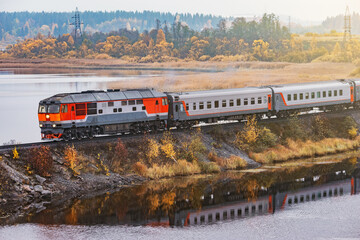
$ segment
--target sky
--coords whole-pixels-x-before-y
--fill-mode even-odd
[[[275,13],[276,15],[291,16],[292,18],[310,22],[316,22],[324,20],[329,16],[334,16],[345,13],[346,6],[349,6],[351,12],[360,12],[360,0],[266,0],[174,0],[81,0],[63,0],[59,1],[49,0],[0,0],[0,11],[73,11],[77,6],[81,12],[86,10],[105,11],[112,11],[116,10],[137,11],[150,10],[163,12],[180,13],[199,13],[219,15],[226,17],[253,16],[258,16],[264,13]]]

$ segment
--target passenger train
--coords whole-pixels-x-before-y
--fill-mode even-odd
[[[275,116],[279,118],[286,117],[294,113],[305,112],[315,109],[326,111],[337,111],[345,109],[360,107],[360,79],[343,79],[339,80],[307,83],[289,84],[271,86],[253,87],[187,92],[159,92],[153,89],[142,89],[95,91],[86,91],[75,93],[62,93],[40,101],[38,111],[39,125],[41,129],[42,139],[62,139],[66,140],[88,138],[103,134],[134,133],[174,128],[188,128],[200,122],[211,123],[223,120],[242,120],[251,114],[260,118],[264,116],[270,117]]]

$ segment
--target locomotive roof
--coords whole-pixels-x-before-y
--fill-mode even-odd
[[[166,97],[165,93],[158,92],[153,89],[132,89],[123,91],[117,90],[113,90],[101,91],[103,90],[95,91],[86,91],[75,93],[64,93],[58,94],[40,101],[40,103],[50,104],[69,103],[91,102],[104,101],[122,100],[133,99],[152,98],[159,97]]]

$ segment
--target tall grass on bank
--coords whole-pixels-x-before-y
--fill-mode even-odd
[[[195,162],[192,163],[185,160],[178,160],[177,163],[172,163],[174,164],[167,163],[162,165],[154,164],[150,167],[148,167],[142,163],[138,162],[133,165],[133,170],[140,175],[151,178],[152,179],[157,179],[167,177],[180,176],[184,176],[196,174],[201,172],[201,169],[199,165]]]
[[[297,141],[288,139],[286,145],[278,145],[275,147],[261,153],[255,153],[251,152],[249,155],[251,158],[260,163],[268,163],[281,162],[286,161],[291,159],[311,157],[322,156],[329,154],[333,154],[350,150],[360,147],[360,137],[353,140],[337,138],[327,138],[316,142],[308,140],[309,141]]]

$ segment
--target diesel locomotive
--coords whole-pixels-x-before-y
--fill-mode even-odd
[[[283,118],[299,112],[306,112],[315,109],[326,111],[339,111],[345,109],[360,107],[360,79],[343,79],[339,80],[268,86],[186,92],[159,92],[153,89],[132,89],[122,91],[118,89],[103,91],[86,91],[75,93],[62,93],[40,101],[38,112],[39,124],[41,131],[42,139],[61,139],[66,140],[88,138],[104,134],[135,133],[168,129],[173,127],[182,128],[188,128],[200,122],[212,123],[224,120],[242,120],[251,114],[260,118],[264,116]]]

